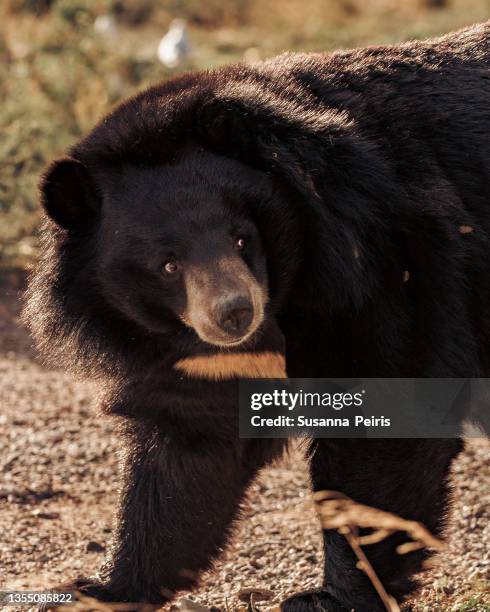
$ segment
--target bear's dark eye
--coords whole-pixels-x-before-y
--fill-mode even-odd
[[[239,237],[241,238],[236,239],[235,246],[237,250],[243,250],[245,247],[245,243],[246,245],[244,238],[243,238]]]
[[[179,271],[179,267],[178,263],[172,260],[165,263],[163,268],[166,274],[172,275],[178,272]]]

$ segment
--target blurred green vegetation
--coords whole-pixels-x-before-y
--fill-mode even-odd
[[[487,19],[490,15],[490,0],[307,0],[167,0],[2,0],[0,14],[0,269],[25,269],[36,255],[36,233],[40,217],[36,188],[39,176],[46,164],[84,133],[116,102],[151,84],[167,78],[182,70],[207,67],[232,61],[265,58],[286,49],[325,50],[358,45],[386,43],[434,35]],[[177,16],[188,20],[193,54],[176,70],[170,70],[157,61],[156,49],[171,20]],[[101,33],[94,28],[94,20],[100,15],[112,15],[115,25],[113,31]]]

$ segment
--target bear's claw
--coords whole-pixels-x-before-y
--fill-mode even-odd
[[[341,603],[325,590],[319,589],[301,592],[294,595],[283,601],[280,606],[281,612],[378,612],[379,607],[372,608],[368,605],[359,607],[346,606]]]
[[[54,592],[61,593],[73,593],[75,600],[79,600],[79,595],[83,597],[92,598],[99,601],[110,601],[111,597],[104,585],[94,580],[86,579],[78,579],[58,586],[51,590]],[[51,610],[54,610],[60,606],[66,605],[66,602],[53,602],[49,603],[44,603],[39,607],[38,612],[47,612]]]
[[[280,607],[282,612],[350,612],[351,609],[343,606],[326,591],[318,589],[295,594],[282,602]]]

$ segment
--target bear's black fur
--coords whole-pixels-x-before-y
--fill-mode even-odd
[[[127,454],[117,536],[98,581],[85,582],[82,590],[103,599],[159,602],[192,585],[225,544],[247,486],[260,468],[282,452],[282,441],[238,440],[236,429],[236,375],[217,381],[189,377],[174,368],[177,361],[203,353],[280,351],[283,334],[289,377],[476,377],[489,375],[490,341],[489,175],[490,171],[490,27],[488,23],[431,41],[329,54],[287,54],[265,62],[185,75],[149,90],[121,105],[47,172],[42,188],[45,209],[58,225],[47,222],[44,258],[31,279],[25,316],[43,350],[104,379],[106,410],[127,417]],[[320,440],[312,441],[309,453],[313,489],[337,490],[359,501],[424,523],[435,534],[442,532],[447,500],[448,468],[461,446],[458,440]],[[203,242],[210,239],[212,258],[197,262],[206,269],[223,256],[243,267],[227,241],[236,215],[252,230],[252,256],[240,255],[248,270],[246,283],[260,285],[264,308],[261,326],[240,348],[212,349],[189,319],[182,294],[162,289],[157,271],[165,259],[158,242],[176,213],[183,215],[175,239],[190,247],[187,226],[199,219]],[[339,533],[325,531],[325,581],[320,590],[291,598],[282,605],[284,610],[377,611],[385,609]],[[397,555],[395,548],[404,539],[397,535],[364,548],[389,593],[401,598],[413,589],[412,575],[421,568],[424,552]]]

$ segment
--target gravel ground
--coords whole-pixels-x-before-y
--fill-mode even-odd
[[[90,384],[77,382],[61,371],[48,370],[37,364],[25,332],[17,326],[16,291],[4,289],[0,309],[0,531],[0,589],[32,589],[49,587],[76,575],[89,575],[98,569],[110,537],[117,482],[118,445],[112,421],[98,416],[92,400],[94,389]],[[269,600],[257,606],[263,610],[273,607],[287,594],[320,584],[321,540],[308,489],[305,466],[299,451],[294,451],[286,460],[264,472],[254,485],[243,511],[244,518],[229,549],[191,598],[201,604],[230,610],[247,609],[237,596],[242,589],[259,588],[271,591]],[[472,439],[454,467],[455,504],[448,536],[449,547],[439,558],[439,564],[425,577],[420,596],[410,609],[419,612],[471,612],[490,611],[489,579],[490,575],[490,496],[490,446],[488,441]]]

